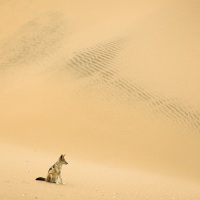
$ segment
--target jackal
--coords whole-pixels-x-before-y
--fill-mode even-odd
[[[59,176],[60,182],[61,184],[65,184],[62,181],[61,175],[62,165],[65,164],[67,165],[68,164],[65,159],[64,156],[66,155],[61,155],[58,160],[48,171],[47,178],[39,177],[34,180],[45,181],[47,182],[59,184],[58,179]]]

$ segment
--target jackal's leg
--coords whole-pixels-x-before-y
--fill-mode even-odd
[[[51,178],[52,180],[51,175],[52,174],[48,174],[47,176],[47,180],[45,181],[50,182],[51,182]]]
[[[62,182],[61,173],[59,175],[60,183],[62,184],[66,184]]]
[[[58,184],[59,184],[58,177],[58,175],[55,179],[55,183]]]
[[[48,174],[47,178],[47,182],[54,183],[55,183],[55,179],[54,181],[53,176],[52,174]]]

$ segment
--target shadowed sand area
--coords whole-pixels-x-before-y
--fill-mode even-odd
[[[0,199],[67,199],[76,200],[83,199],[155,200],[159,199],[168,200],[195,200],[200,199],[200,94],[199,74],[200,30],[200,5],[198,1],[160,1],[156,0],[144,1],[74,1],[54,0],[50,1],[12,0],[8,1],[0,0],[0,41],[0,131],[1,135],[0,148],[2,153],[1,160],[1,176]],[[66,185],[58,185],[35,181],[35,178],[41,176],[45,177],[49,168],[56,162],[60,154],[65,154],[69,165],[63,166],[62,177]]]

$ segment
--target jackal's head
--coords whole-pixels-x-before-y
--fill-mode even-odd
[[[61,164],[66,164],[67,165],[68,164],[64,157],[65,157],[65,155],[61,155],[59,159],[59,162],[63,163]]]

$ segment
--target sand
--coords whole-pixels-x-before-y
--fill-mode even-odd
[[[1,178],[0,199],[11,199],[15,200],[28,199],[68,199],[77,200],[81,199],[158,200],[195,200],[200,199],[200,144],[200,107],[199,60],[200,14],[198,1],[168,1],[164,0],[134,1],[74,1],[54,0],[50,1],[12,0],[8,1],[0,0],[0,7],[0,93],[0,122]],[[62,175],[64,185],[58,185],[34,180],[40,176],[45,177],[49,168],[55,163],[61,154],[65,154],[69,165],[63,166]]]

